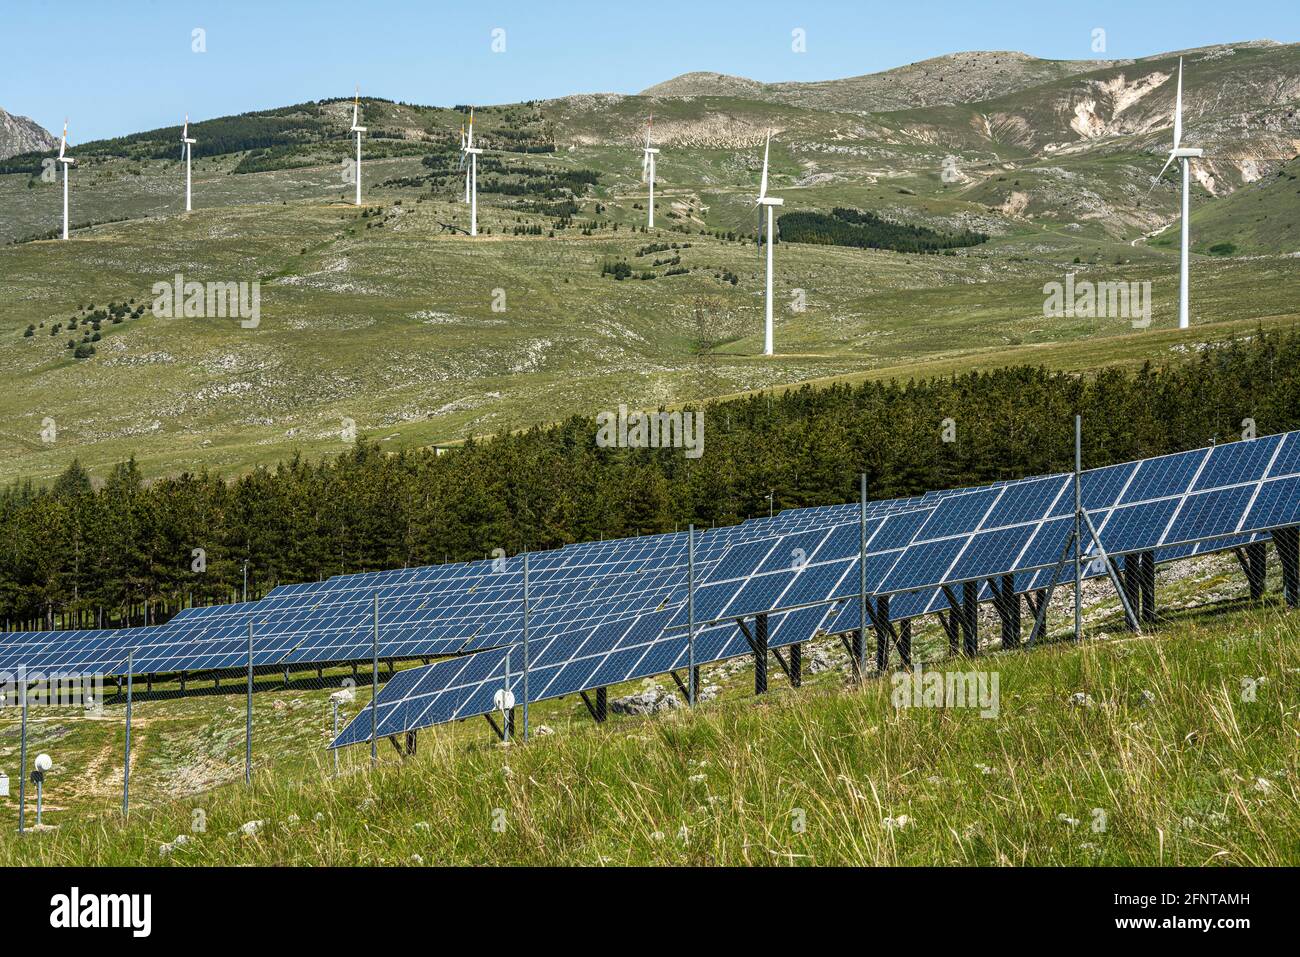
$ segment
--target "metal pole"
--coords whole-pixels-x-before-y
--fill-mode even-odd
[[[127,667],[127,695],[125,729],[123,788],[123,814],[125,818],[129,813],[129,780],[131,749],[131,727],[133,711],[133,690],[134,648],[128,650]]]
[[[24,833],[25,827],[25,786],[27,771],[27,736],[28,714],[28,690],[26,668],[22,667],[20,671],[20,678],[19,687],[22,698],[21,705],[21,734],[20,757],[19,790],[19,834]]]
[[[378,682],[379,616],[379,600],[377,590],[373,595],[372,659],[372,690],[371,713],[371,761],[373,767],[377,764],[377,706]]]
[[[254,627],[251,619],[248,628],[247,663],[246,723],[246,746],[245,779],[246,783],[251,783],[252,763],[252,730],[253,714],[252,703],[254,676],[253,669],[253,647]]]
[[[1082,629],[1082,515],[1081,492],[1081,415],[1075,415],[1075,424],[1074,499],[1075,503],[1074,528],[1075,548],[1074,574],[1075,584],[1075,619],[1074,636],[1077,641],[1081,637]]]
[[[694,524],[690,523],[688,527],[688,590],[687,599],[688,621],[688,672],[687,677],[688,705],[693,708],[696,703],[695,654],[694,641],[695,631],[694,590]]]
[[[859,656],[856,665],[859,678],[865,677],[866,669],[866,634],[868,617],[867,568],[867,524],[866,520],[867,498],[866,474],[860,473],[860,498],[859,521],[860,542],[859,569],[860,628],[858,650]],[[878,633],[878,640],[884,641],[883,634]]]
[[[529,734],[529,565],[528,554],[526,550],[523,555],[523,627],[522,640],[523,662],[523,700],[522,704],[523,724],[523,740],[527,742]]]
[[[338,699],[332,699],[333,717],[333,738],[337,739],[339,731],[338,708]],[[334,748],[333,753],[334,775],[337,776],[339,769],[338,748]]]

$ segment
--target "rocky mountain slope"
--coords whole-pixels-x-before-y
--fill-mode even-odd
[[[28,117],[12,115],[0,107],[0,160],[17,154],[55,148],[58,144],[58,139]]]
[[[695,96],[736,96],[810,108],[878,112],[979,101],[1011,93],[1054,80],[1114,65],[1120,61],[1052,61],[1010,51],[974,51],[944,55],[877,73],[827,81],[762,83],[741,77],[705,72],[688,73],[641,91],[643,96],[670,97]]]

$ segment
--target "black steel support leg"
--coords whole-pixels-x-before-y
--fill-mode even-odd
[[[755,676],[754,680],[755,694],[759,695],[767,692],[768,641],[768,615],[761,614],[756,617],[754,634],[755,652]]]
[[[595,695],[594,718],[597,723],[602,723],[606,721],[608,712],[607,699],[607,687],[600,687],[596,689]]]
[[[899,648],[900,665],[904,668],[910,668],[912,664],[911,655],[912,624],[911,619],[906,619],[898,623]]]
[[[1019,597],[1014,593],[1014,575],[1003,575],[1002,579],[1000,600],[998,604],[1002,627],[1001,644],[1003,648],[1014,648],[1019,646],[1021,641],[1021,608]]]
[[[1265,593],[1267,572],[1267,557],[1266,544],[1262,542],[1248,544],[1243,550],[1251,600],[1260,600]]]
[[[1272,530],[1272,536],[1281,567],[1283,592],[1284,600],[1288,607],[1300,607],[1300,528],[1294,526]]]
[[[964,654],[969,657],[974,657],[978,655],[979,646],[978,639],[978,582],[970,581],[963,583],[963,600],[962,609],[964,648]]]
[[[790,675],[790,682],[792,687],[797,688],[801,687],[802,681],[802,645],[798,643],[790,646],[790,659],[789,663]]]
[[[891,638],[886,623],[888,619],[888,596],[882,596],[876,603],[875,627],[876,637],[876,669],[878,674],[882,674],[889,668],[889,649]]]
[[[852,668],[856,674],[862,659],[864,637],[861,630],[855,629],[851,634],[851,644]]]
[[[406,732],[405,756],[411,756],[416,753],[418,744],[418,730],[410,730]]]

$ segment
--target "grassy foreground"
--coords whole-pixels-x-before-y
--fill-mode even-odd
[[[1275,606],[1189,616],[1150,636],[1108,638],[981,658],[972,666],[999,676],[999,714],[985,719],[974,709],[894,708],[889,680],[863,686],[823,680],[797,691],[782,683],[763,701],[725,696],[692,715],[678,712],[603,728],[576,726],[513,748],[466,743],[462,734],[425,731],[416,758],[329,777],[322,757],[320,775],[260,776],[250,790],[238,784],[136,813],[125,824],[110,814],[40,833],[0,838],[0,864],[21,864],[790,864],[1175,864],[1295,865],[1300,859],[1300,792],[1297,787],[1297,692],[1300,688],[1300,621]],[[159,848],[182,833],[189,839],[166,855]],[[192,829],[200,810],[207,830]]]

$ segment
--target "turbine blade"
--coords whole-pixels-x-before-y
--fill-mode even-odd
[[[1181,111],[1182,113],[1182,59],[1180,56],[1176,97],[1174,122],[1173,147],[1175,150],[1179,148],[1181,140],[1182,126]]]
[[[760,190],[760,199],[766,197],[768,181],[769,151],[770,149],[770,130],[768,130],[765,145],[764,157]]]
[[[66,118],[63,130],[59,155],[60,159],[64,156],[66,147],[68,122]]]
[[[1157,176],[1153,180],[1152,185],[1144,199],[1149,198],[1154,189],[1159,182],[1161,178],[1173,162],[1175,157],[1172,151],[1166,162]]]

